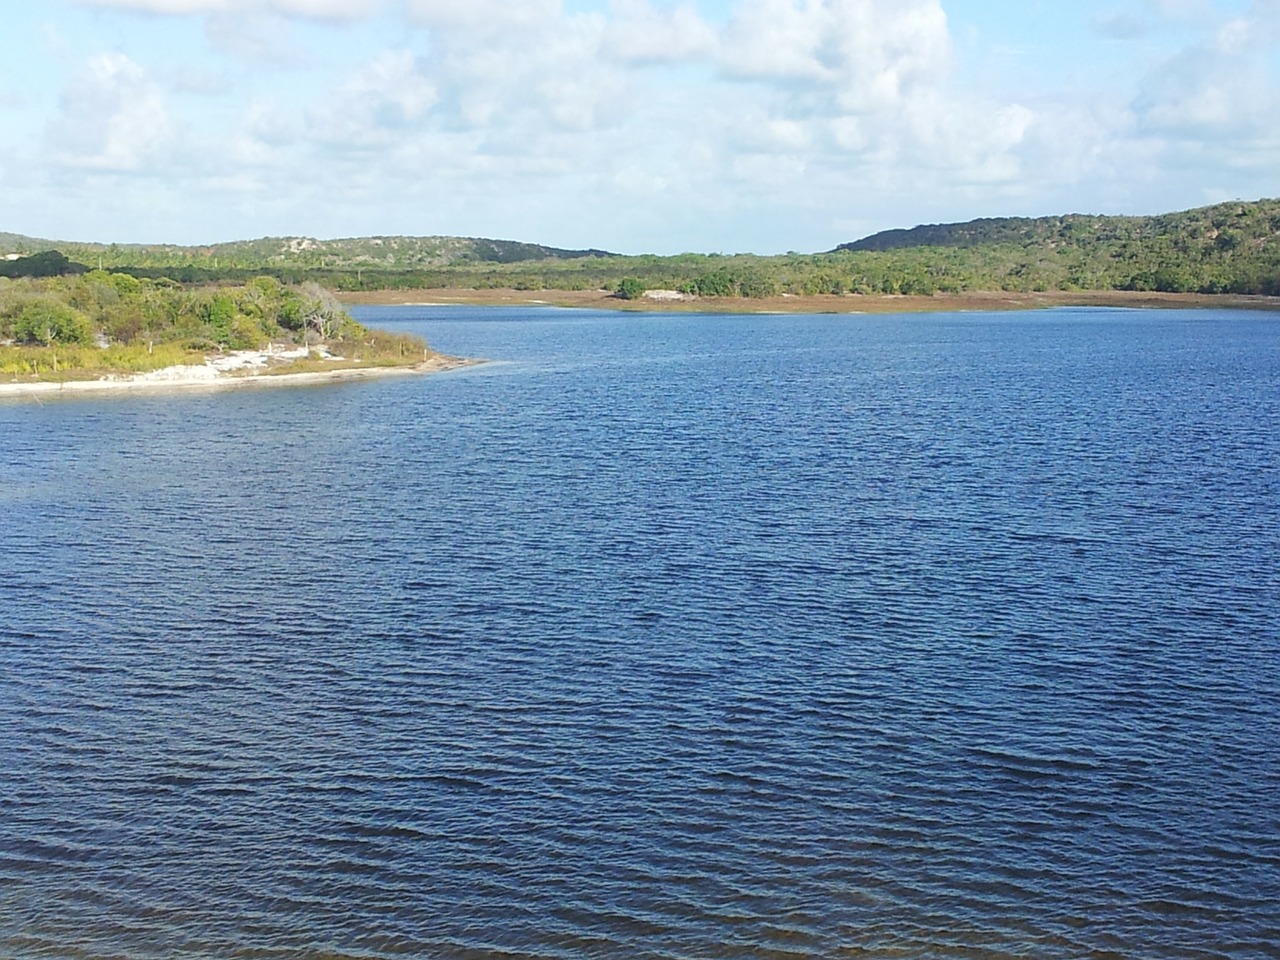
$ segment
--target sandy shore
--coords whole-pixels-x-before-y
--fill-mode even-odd
[[[278,350],[267,351],[235,351],[208,358],[204,364],[173,366],[142,374],[114,376],[89,380],[0,382],[0,397],[45,397],[76,394],[127,391],[213,390],[306,384],[438,372],[475,364],[481,361],[436,354],[422,362],[410,365],[357,367],[337,366],[331,370],[316,370],[293,373],[272,373],[272,368],[307,355],[304,349]],[[340,357],[326,355],[322,357],[336,364],[344,362]]]
[[[1022,310],[1041,309],[1064,306],[1098,306],[1144,308],[1245,308],[1280,311],[1280,297],[1152,293],[1117,291],[1017,293],[1000,291],[926,296],[858,295],[781,296],[761,298],[709,298],[620,300],[603,291],[422,289],[350,292],[338,295],[344,303],[376,305],[495,305],[506,306],[539,305],[631,311],[742,313],[832,313],[836,314]]]

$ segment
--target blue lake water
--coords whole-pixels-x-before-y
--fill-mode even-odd
[[[442,375],[301,388],[0,403],[0,957],[346,959],[417,957],[1277,958],[1280,939],[1280,314],[1087,310],[930,316],[633,316],[547,309],[364,308],[361,319],[425,334],[438,349],[498,362]]]

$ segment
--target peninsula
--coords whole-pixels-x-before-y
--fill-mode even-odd
[[[473,362],[438,354],[418,337],[367,328],[355,321],[332,294],[315,284],[285,285],[270,277],[257,277],[243,285],[182,285],[167,279],[140,279],[124,273],[76,270],[60,255],[6,261],[7,265],[32,268],[62,267],[57,275],[0,279],[0,396],[115,390],[213,388],[306,382],[443,370]]]

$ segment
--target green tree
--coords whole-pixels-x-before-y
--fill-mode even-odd
[[[54,343],[75,344],[89,344],[93,338],[88,320],[79,310],[54,301],[41,299],[30,301],[24,305],[19,313],[14,327],[15,337],[19,342],[49,346]]]
[[[237,315],[236,305],[231,296],[225,293],[218,293],[201,305],[201,311],[209,329],[211,339],[221,346],[228,346],[232,337],[232,324]]]

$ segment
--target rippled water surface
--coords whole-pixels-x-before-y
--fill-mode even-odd
[[[1280,942],[1280,315],[1086,310],[914,317],[671,317],[506,309],[365,309],[363,319],[425,333],[440,349],[501,362],[438,376],[241,392],[0,403],[0,956],[117,958],[648,957],[1277,958]]]

